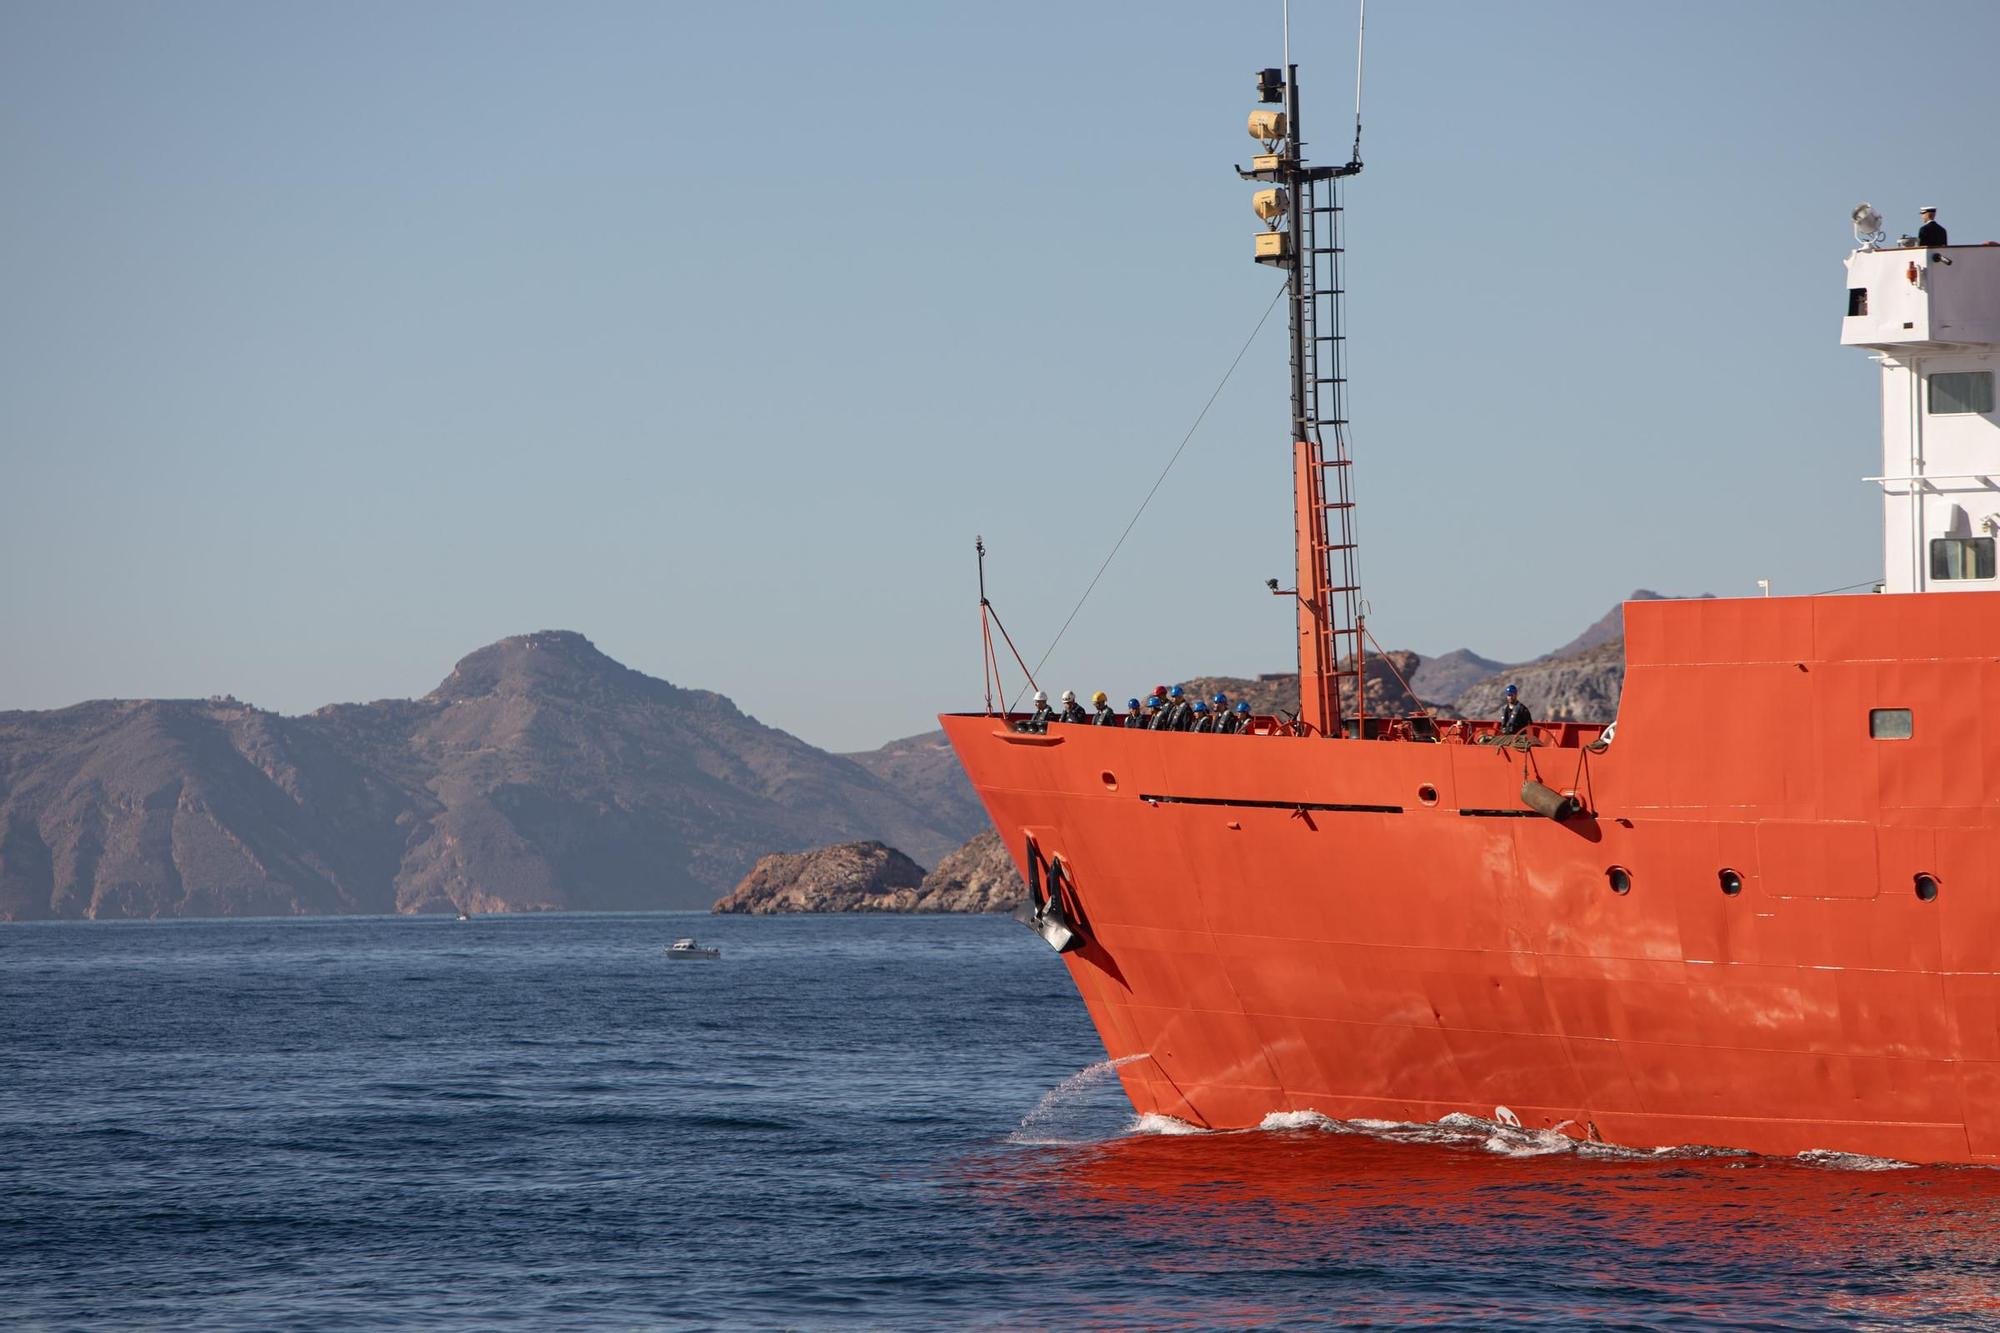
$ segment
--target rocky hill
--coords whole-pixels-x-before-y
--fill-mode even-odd
[[[1507,682],[1518,683],[1522,700],[1537,721],[1570,721],[1607,722],[1616,718],[1624,674],[1624,642],[1621,636],[1568,655],[1547,658],[1508,669],[1467,689],[1452,705],[1462,717],[1497,718],[1504,702],[1503,689]]]
[[[713,913],[762,915],[809,912],[850,912],[981,913],[1010,911],[1026,897],[1026,888],[997,834],[988,829],[948,856],[928,876],[907,856],[878,842],[848,842],[797,854],[764,856],[736,887],[713,904]]]
[[[873,836],[936,858],[962,843],[966,831],[863,767],[755,721],[718,693],[680,688],[617,664],[576,633],[552,631],[505,639],[467,657],[424,699],[330,706],[305,717],[281,717],[232,700],[100,701],[48,713],[0,712],[0,919],[690,907],[703,905],[768,851]]]
[[[1412,652],[1393,650],[1368,656],[1364,668],[1365,699],[1370,716],[1401,716],[1421,710],[1421,704],[1405,683],[1419,672],[1422,658]],[[1254,678],[1218,677],[1198,677],[1182,682],[1183,688],[1197,697],[1210,698],[1218,692],[1227,694],[1232,703],[1246,700],[1258,714],[1295,713],[1298,709],[1298,677],[1296,672],[1264,673]],[[1341,692],[1342,709],[1351,712],[1353,705],[1352,685],[1343,681]]]
[[[906,855],[877,841],[843,843],[794,854],[773,854],[762,857],[735,888],[712,904],[712,912],[763,915],[783,913],[914,910],[925,871]]]

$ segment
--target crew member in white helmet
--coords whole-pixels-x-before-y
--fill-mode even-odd
[[[1061,694],[1062,708],[1058,720],[1068,723],[1087,723],[1090,719],[1077,700],[1075,692],[1066,688]]]
[[[1043,730],[1055,715],[1044,691],[1037,689],[1033,695],[1034,709],[1022,727],[1026,730]]]

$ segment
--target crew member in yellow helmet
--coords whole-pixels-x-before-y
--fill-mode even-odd
[[[1106,692],[1100,690],[1093,693],[1092,700],[1095,710],[1091,720],[1094,726],[1111,726],[1116,725],[1117,716],[1110,706]]]

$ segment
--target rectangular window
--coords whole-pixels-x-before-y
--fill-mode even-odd
[[[1865,288],[1852,288],[1848,290],[1848,302],[1847,313],[1848,317],[1865,316],[1868,312],[1868,292]]]
[[[1991,413],[1994,409],[1993,374],[1989,371],[1934,373],[1929,378],[1930,391],[1929,410],[1932,415]]]
[[[1913,735],[1912,713],[1910,709],[1892,708],[1888,709],[1871,709],[1869,715],[1869,731],[1872,738],[1880,740],[1909,739]]]
[[[1991,537],[1967,538],[1947,538],[1933,538],[1930,543],[1930,575],[1933,580],[1989,579],[1995,576],[1995,539]]]

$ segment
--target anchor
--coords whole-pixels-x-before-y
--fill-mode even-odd
[[[1014,919],[1033,930],[1059,954],[1081,948],[1086,941],[1066,914],[1062,901],[1062,886],[1069,876],[1060,854],[1049,859],[1046,870],[1047,881],[1044,889],[1044,862],[1035,840],[1030,835],[1026,841],[1028,900],[1015,909]]]

